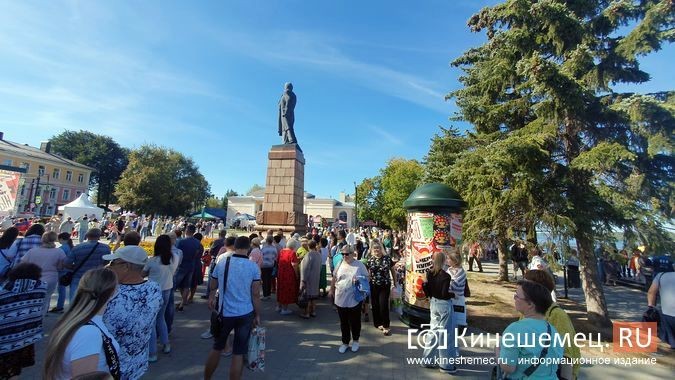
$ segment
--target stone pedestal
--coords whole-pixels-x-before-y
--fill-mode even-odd
[[[307,216],[304,212],[304,167],[305,161],[303,153],[296,144],[273,145],[268,154],[268,164],[263,211],[257,213],[256,218],[257,225],[256,229],[261,231],[282,229],[287,232],[296,231],[305,232],[307,223]]]

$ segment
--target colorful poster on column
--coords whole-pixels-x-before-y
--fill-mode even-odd
[[[16,205],[22,173],[8,170],[0,169],[0,216],[16,215]]]
[[[426,280],[426,273],[432,266],[432,257],[434,252],[443,251],[456,252],[456,248],[461,241],[462,220],[460,214],[446,213],[417,212],[408,214],[408,219],[406,267],[404,301],[412,306],[429,309],[429,301],[422,289],[422,285]]]

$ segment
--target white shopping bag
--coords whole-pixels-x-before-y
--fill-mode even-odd
[[[265,337],[266,331],[264,327],[258,327],[252,329],[248,344],[248,351],[246,361],[247,368],[253,371],[259,371],[264,372],[265,362]]]

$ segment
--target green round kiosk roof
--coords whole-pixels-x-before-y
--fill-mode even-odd
[[[466,203],[455,190],[441,183],[432,183],[421,186],[411,193],[407,200],[403,203],[403,207],[407,210],[422,209],[432,209],[436,208],[453,209],[456,211],[461,211],[465,209]]]

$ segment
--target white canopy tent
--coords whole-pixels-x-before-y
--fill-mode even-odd
[[[58,206],[58,210],[63,212],[65,216],[70,216],[74,221],[86,215],[90,218],[96,218],[100,220],[104,212],[102,208],[98,207],[91,202],[87,194],[83,193],[76,199],[70,203],[62,206]]]

